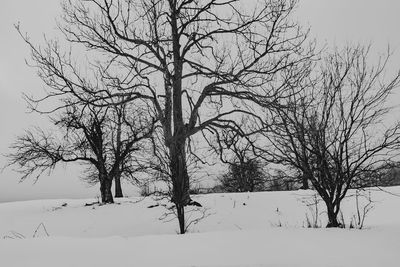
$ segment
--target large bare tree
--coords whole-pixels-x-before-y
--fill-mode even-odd
[[[393,91],[400,83],[400,71],[389,80],[384,77],[389,56],[383,58],[376,64],[370,64],[368,60],[369,47],[359,46],[353,47],[349,46],[341,50],[337,49],[325,56],[318,66],[315,79],[308,78],[301,83],[305,90],[288,98],[286,104],[289,108],[272,111],[273,123],[268,125],[265,135],[273,146],[263,151],[270,161],[291,167],[306,176],[326,204],[328,219],[328,227],[341,227],[337,217],[340,210],[341,202],[349,189],[362,179],[367,179],[370,174],[384,162],[387,162],[399,154],[400,142],[400,124],[393,121],[393,116],[387,116],[392,109],[387,106],[386,102]]]
[[[69,43],[83,46],[88,52],[99,56],[95,63],[95,70],[106,83],[102,86],[86,77],[75,66],[67,55],[62,53],[57,42],[50,42],[42,49],[34,46],[25,38],[31,46],[34,60],[41,76],[51,89],[46,98],[59,97],[63,94],[72,94],[94,105],[104,105],[116,103],[115,99],[124,96],[124,101],[143,100],[147,102],[152,113],[160,123],[168,156],[173,188],[172,201],[176,205],[181,234],[185,231],[184,207],[193,203],[189,195],[189,176],[187,170],[188,141],[197,133],[214,134],[220,127],[241,131],[235,120],[245,114],[257,118],[253,103],[268,103],[272,107],[285,93],[290,84],[295,84],[302,72],[308,68],[309,60],[314,54],[306,43],[307,35],[290,17],[298,1],[294,0],[262,0],[258,1],[220,0],[195,1],[191,0],[101,0],[75,1],[69,0],[64,2],[63,17],[60,28]],[[80,86],[82,80],[92,86]]]

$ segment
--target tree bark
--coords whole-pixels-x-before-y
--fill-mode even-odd
[[[173,193],[173,198],[176,202],[187,206],[190,202],[189,187],[189,177],[187,172],[186,159],[184,149],[182,144],[177,144],[175,153],[172,153],[171,158],[171,168],[173,179],[174,186]]]
[[[191,203],[189,192],[189,177],[187,171],[185,149],[185,144],[180,141],[173,143],[170,150],[171,154],[171,160],[170,162],[171,166],[172,180],[173,184],[172,201],[175,205],[177,209],[180,231],[181,235],[185,233],[185,225],[184,206],[185,206]]]
[[[113,198],[111,189],[112,185],[112,179],[105,174],[104,173],[100,173],[99,175],[100,185],[100,189],[102,202],[103,204],[107,204],[114,203],[114,199]]]
[[[118,174],[114,177],[115,193],[115,198],[122,198],[123,196],[121,184],[121,181],[120,174]]]
[[[301,180],[302,178],[302,184],[301,189],[307,190],[308,189],[309,189],[308,179],[307,175],[303,174]]]
[[[339,207],[334,207],[336,206],[332,203],[326,202],[328,218],[328,223],[326,227],[329,228],[336,228],[343,227],[343,225],[338,221],[337,217],[339,209]]]
[[[179,204],[176,204],[178,218],[180,231],[180,234],[185,234],[186,230],[185,219],[184,206]]]

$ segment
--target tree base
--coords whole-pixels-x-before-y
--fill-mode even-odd
[[[191,198],[190,201],[186,204],[189,206],[193,206],[202,207],[202,205],[201,204],[197,202],[192,200]]]
[[[326,227],[327,228],[344,228],[344,225],[340,223],[328,223]]]

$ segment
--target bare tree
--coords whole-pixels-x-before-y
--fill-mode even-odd
[[[124,179],[135,184],[140,184],[140,180],[136,177],[148,171],[147,163],[149,158],[146,154],[150,153],[151,137],[155,123],[147,114],[143,107],[138,107],[125,103],[120,105],[112,105],[108,107],[108,120],[105,126],[108,134],[107,137],[107,168],[109,171],[109,175],[114,182],[115,190],[114,196],[117,198],[123,197],[121,179]],[[83,179],[90,184],[97,184],[99,180],[96,175],[88,175]],[[89,166],[88,174],[92,173]]]
[[[136,114],[135,122],[128,121],[124,110],[118,110],[117,121],[113,121],[116,115],[107,108],[97,108],[85,105],[81,107],[75,104],[65,108],[64,112],[57,118],[52,120],[58,128],[58,134],[46,132],[38,128],[33,131],[28,131],[17,139],[11,146],[12,151],[8,156],[10,165],[18,165],[18,170],[22,175],[22,180],[32,175],[38,179],[43,172],[53,170],[58,163],[80,162],[89,168],[85,180],[94,183],[100,183],[101,198],[103,203],[114,203],[111,191],[112,181],[123,174],[129,176],[139,169],[134,169],[132,162],[141,146],[141,141],[149,137],[152,131],[151,123],[141,121],[140,114],[131,112],[130,115]],[[129,127],[129,132],[122,131],[123,124]],[[116,126],[120,131],[114,131]]]
[[[219,155],[222,162],[228,165],[228,172],[222,175],[219,180],[221,184],[220,187],[223,191],[234,192],[248,192],[261,191],[266,188],[267,176],[266,172],[264,170],[264,165],[260,158],[257,157],[253,152],[252,143],[249,137],[241,137],[237,131],[224,130],[217,134],[215,144],[210,144]]]
[[[302,84],[306,90],[289,98],[287,104],[290,108],[283,110],[276,110],[270,114],[274,116],[274,123],[270,124],[264,135],[271,141],[272,147],[263,150],[271,161],[295,168],[308,178],[327,206],[328,223],[327,227],[341,227],[337,218],[341,203],[349,188],[353,186],[355,181],[365,177],[384,162],[391,160],[393,156],[397,155],[400,143],[400,124],[396,123],[391,126],[386,117],[390,110],[385,104],[387,99],[400,82],[400,72],[388,81],[384,80],[385,69],[389,58],[389,54],[376,65],[368,64],[369,47],[357,46],[334,51],[326,56],[321,63],[317,79],[306,79]]]
[[[149,108],[160,123],[166,148],[173,193],[171,200],[176,205],[181,234],[185,232],[184,206],[194,204],[189,195],[189,178],[187,167],[188,142],[196,133],[213,134],[221,128],[241,131],[235,121],[240,116],[246,114],[257,120],[253,103],[268,102],[271,107],[283,96],[289,84],[294,84],[303,71],[308,68],[309,60],[313,55],[312,48],[304,46],[308,32],[303,32],[297,23],[289,20],[297,0],[267,0],[248,2],[236,0],[212,0],[204,1],[182,0],[141,0],[137,1],[107,0],[68,1],[63,6],[63,23],[59,26],[69,43],[83,45],[87,50],[102,56],[96,59],[96,70],[105,82],[104,86],[83,77],[67,55],[62,53],[57,42],[49,42],[44,49],[35,47],[25,38],[32,49],[33,58],[44,81],[51,89],[45,100],[65,94],[73,94],[81,100],[89,102],[93,105],[104,105],[118,102],[114,99],[125,95],[123,102],[139,100],[147,101]],[[81,81],[91,86],[81,86]]]
[[[223,174],[220,180],[221,185],[221,189],[228,192],[250,192],[263,191],[266,187],[266,175],[262,168],[261,162],[253,159],[249,159],[244,161],[233,162],[229,165],[227,173]]]

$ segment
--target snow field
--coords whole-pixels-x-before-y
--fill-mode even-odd
[[[171,205],[165,200],[157,200],[153,198],[126,198],[118,200],[118,204],[101,206],[83,206],[87,203],[92,203],[94,199],[72,200],[41,200],[4,203],[0,205],[0,257],[0,266],[142,266],[257,267],[287,266],[302,267],[393,266],[400,266],[400,255],[397,251],[400,247],[400,196],[400,187],[390,188],[391,194],[375,190],[371,192],[374,207],[367,216],[364,230],[350,229],[306,229],[306,213],[311,219],[313,206],[307,207],[313,200],[313,191],[272,192],[198,195],[193,198],[203,204],[204,209],[192,212],[187,211],[188,221],[204,216],[197,224],[192,224],[187,234],[183,236],[176,234],[178,226],[176,220],[168,209]],[[354,197],[349,197],[343,204],[343,218],[347,224],[355,213],[355,204]],[[324,203],[318,203],[319,224],[325,225]]]

